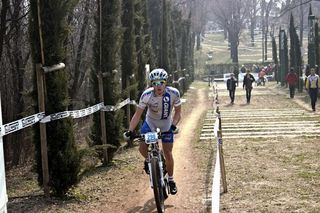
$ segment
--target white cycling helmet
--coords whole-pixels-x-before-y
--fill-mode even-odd
[[[166,81],[168,77],[168,76],[167,72],[163,69],[162,68],[158,68],[153,70],[152,70],[149,75],[149,80],[151,81],[160,80],[164,80]]]

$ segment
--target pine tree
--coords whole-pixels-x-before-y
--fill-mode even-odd
[[[80,159],[74,139],[73,132],[73,123],[71,117],[63,119],[52,121],[47,124],[47,137],[48,155],[49,177],[49,186],[54,194],[58,196],[64,196],[70,188],[78,182],[79,178],[78,174],[80,170]],[[55,0],[40,1],[40,11],[44,54],[44,66],[49,66],[66,61],[66,51],[64,44],[67,38],[69,30],[66,21],[66,16],[71,12],[77,1]],[[68,85],[68,73],[67,69],[52,72],[46,74],[46,115],[59,112],[66,111],[69,104]],[[37,4],[37,0],[30,0],[31,9],[30,24],[30,33],[33,61],[35,63],[43,63],[41,58],[39,32],[38,25]],[[41,154],[39,136],[39,132],[37,132],[35,137],[38,179],[40,186],[42,183]]]

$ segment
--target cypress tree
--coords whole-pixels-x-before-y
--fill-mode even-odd
[[[160,48],[160,27],[162,22],[161,19],[161,10],[162,6],[161,5],[161,1],[157,0],[148,0],[148,7],[150,24],[151,36],[152,34],[151,41],[152,47],[154,55],[154,66],[159,68],[161,59]]]
[[[52,121],[47,124],[47,137],[48,155],[49,177],[49,186],[55,196],[64,196],[69,189],[79,181],[78,174],[80,170],[80,159],[74,139],[73,132],[73,123],[71,117],[63,119]],[[66,21],[66,17],[73,9],[77,1],[57,0],[40,1],[40,10],[44,55],[44,66],[49,66],[66,61],[66,50],[64,46],[69,32]],[[52,72],[46,74],[46,115],[59,112],[66,111],[69,104],[68,85],[68,73],[67,69]],[[30,33],[32,52],[33,63],[41,63],[40,41],[39,34],[37,8],[37,0],[30,0],[31,13],[30,20]],[[40,186],[42,183],[41,154],[39,136],[39,132],[35,133],[36,152],[38,179]]]
[[[278,58],[277,48],[275,38],[273,35],[272,40],[272,56],[275,66],[276,70],[275,71],[275,78],[277,82],[279,81],[278,76],[278,66],[279,68],[278,63],[279,63]]]
[[[143,26],[146,21],[143,16],[144,8],[143,10],[144,5],[142,5],[146,2],[137,1],[135,5],[135,17],[134,21],[135,29],[136,42],[135,40],[137,55],[137,60],[138,66],[137,70],[138,76],[137,74],[138,88],[138,96],[139,98],[146,87],[146,83],[145,66],[147,62],[146,49],[147,48],[143,45],[145,40],[144,35]]]
[[[294,69],[297,73],[299,77],[302,76],[302,72],[301,68],[302,64],[301,53],[299,38],[294,25],[294,21],[292,13],[291,12],[290,21],[290,29],[289,27],[290,33],[290,66],[293,67],[294,67]],[[299,80],[298,89],[301,93],[302,89],[302,84]]]
[[[282,80],[282,85],[284,84],[284,80],[286,75],[288,72],[289,68],[289,64],[288,49],[288,38],[286,32],[284,35],[284,72],[282,77],[283,81]]]
[[[121,15],[121,5],[119,0],[101,0],[101,15],[102,13],[101,22],[101,43],[100,40],[100,14],[99,9],[96,14],[96,24],[97,28],[94,45],[94,65],[91,72],[91,81],[94,92],[94,99],[91,103],[99,103],[99,91],[98,87],[97,76],[100,72],[105,73],[109,73],[107,77],[103,79],[104,103],[106,105],[115,105],[119,102],[121,98],[119,81],[121,77],[112,70],[120,70],[120,51],[122,42]],[[118,111],[105,113],[107,133],[108,153],[108,161],[109,163],[112,159],[115,149],[110,148],[120,146],[120,134],[122,126],[123,111],[119,110]],[[102,145],[101,135],[100,114],[95,112],[94,117],[94,123],[92,127],[90,138],[91,138],[93,146]],[[101,149],[99,149],[99,154],[101,161],[103,158],[103,153]],[[101,63],[100,60],[100,44],[101,46]]]
[[[143,23],[143,30],[144,46],[143,50],[144,50],[147,64],[150,64],[151,67],[155,67],[155,57],[156,59],[154,52],[152,48],[152,37],[150,27],[150,23],[148,9],[148,0],[141,0],[142,9]]]
[[[308,45],[308,63],[310,66],[310,68],[314,68],[315,66],[315,49],[315,45],[314,38],[315,40],[314,33],[314,26],[310,26],[311,19],[315,17],[312,14],[311,4],[310,3],[309,12],[308,20],[309,28]]]
[[[319,75],[319,71],[320,59],[320,45],[319,41],[320,43],[319,38],[319,24],[318,21],[315,25],[315,49],[316,61],[316,65],[318,65],[318,69],[316,69],[317,74]]]
[[[135,30],[134,23],[135,15],[134,11],[135,1],[131,0],[132,1],[123,1],[122,6],[123,13],[122,16],[122,25],[124,29],[124,34],[122,47],[121,51],[122,65],[122,89],[123,95],[130,94],[125,97],[130,97],[131,100],[137,100],[137,86],[136,82],[137,74],[137,57],[135,45],[136,45]],[[131,119],[131,115],[127,112],[125,122]],[[130,112],[134,112],[135,108],[131,105],[126,106],[131,108]]]
[[[164,68],[168,73],[170,76],[171,71],[170,67],[169,54],[169,41],[168,36],[169,36],[168,32],[169,28],[168,26],[170,22],[169,19],[169,9],[167,0],[162,0],[162,16],[161,31],[161,35],[160,54],[160,59],[161,59],[160,63],[160,67]]]
[[[292,67],[296,68],[295,47],[295,41],[296,43],[295,39],[294,34],[295,36],[295,30],[293,17],[292,12],[290,16],[289,28],[290,44],[290,67]]]

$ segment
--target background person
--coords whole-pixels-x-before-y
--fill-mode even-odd
[[[319,88],[319,77],[316,73],[315,75],[315,69],[313,68],[311,68],[310,73],[306,80],[306,88],[308,92],[311,99],[311,104],[313,112],[314,111],[316,111],[316,108],[315,108],[317,100],[317,96]]]
[[[229,95],[231,102],[232,105],[234,102],[235,96],[235,92],[236,88],[237,80],[234,76],[234,73],[232,73],[231,72],[230,77],[227,81],[227,90],[229,91]]]
[[[177,130],[176,126],[180,120],[181,116],[181,103],[179,91],[175,88],[166,86],[166,83],[168,76],[167,72],[163,69],[155,69],[150,72],[149,77],[152,86],[144,91],[141,96],[135,113],[132,118],[129,126],[129,130],[124,133],[124,138],[127,140],[133,137],[133,132],[140,121],[140,120],[145,108],[147,107],[147,111],[146,118],[142,125],[140,132],[142,134],[153,131],[156,131],[156,128],[160,128],[161,132],[163,132],[162,137],[162,146],[166,162],[166,169],[168,173],[168,177],[170,192],[173,195],[177,193],[177,188],[173,178],[174,165],[174,161],[172,153],[174,137],[173,136],[173,132]],[[149,174],[148,161],[148,146],[144,143],[140,143],[139,150],[141,154],[145,159],[144,165],[144,169],[148,175]],[[174,106],[175,110],[172,118],[171,113]]]
[[[286,80],[288,84],[289,88],[289,90],[290,98],[294,98],[296,85],[298,81],[298,77],[294,71],[294,70],[292,67],[286,77]]]
[[[253,86],[252,87],[253,82],[255,82],[254,76],[250,73],[250,70],[247,70],[243,80],[243,89],[247,90],[246,91],[246,96],[247,104],[249,104],[251,99],[251,93]]]

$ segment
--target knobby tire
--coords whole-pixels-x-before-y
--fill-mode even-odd
[[[154,195],[156,205],[158,212],[159,213],[163,213],[164,211],[164,197],[163,190],[161,184],[161,178],[159,165],[158,158],[152,158],[151,161],[152,179]]]

